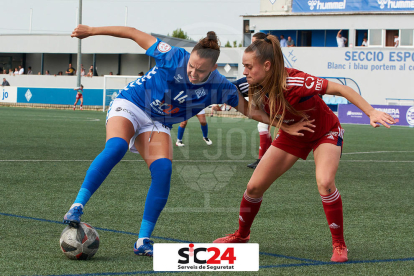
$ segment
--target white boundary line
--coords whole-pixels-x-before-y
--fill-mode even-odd
[[[354,152],[346,153],[342,153],[342,155],[348,155],[363,154],[367,154],[384,153],[414,153],[414,151],[374,151],[372,152]]]

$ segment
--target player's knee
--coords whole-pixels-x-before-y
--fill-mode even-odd
[[[319,177],[321,178],[317,178],[317,182],[318,188],[319,190],[323,190],[326,191],[333,188],[335,185],[335,179],[330,177]]]
[[[105,149],[104,149],[106,156],[107,154],[109,159],[110,158],[118,161],[119,162],[123,157],[127,151],[129,146],[127,142],[123,139],[118,137],[115,137],[110,139],[106,142]]]
[[[254,183],[250,182],[249,182],[247,186],[246,192],[248,196],[254,198],[258,198],[262,197],[265,191],[261,186]]]
[[[172,161],[167,158],[162,158],[154,161],[150,166],[151,178],[152,176],[153,183],[157,183],[158,186],[169,190],[170,183],[172,172]]]
[[[187,121],[184,121],[180,123],[180,127],[183,128],[185,128],[187,124]]]

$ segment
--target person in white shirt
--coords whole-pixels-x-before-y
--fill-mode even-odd
[[[395,36],[394,37],[394,47],[398,47],[399,45],[399,36],[397,35]]]
[[[281,35],[280,38],[280,46],[283,47],[287,47],[287,41],[284,37],[284,35]]]
[[[347,39],[346,38],[342,36],[341,32],[343,31],[341,30],[340,30],[337,35],[337,41],[338,47],[345,47],[345,45],[347,41]]]
[[[24,74],[24,67],[23,69],[21,65],[19,65],[19,69],[18,74],[20,75]]]
[[[363,42],[362,42],[361,46],[366,47],[368,46],[367,38],[363,38]]]

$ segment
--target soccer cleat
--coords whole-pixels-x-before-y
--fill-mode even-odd
[[[206,143],[208,145],[212,145],[212,141],[208,138],[207,137],[203,137],[203,139]]]
[[[80,107],[80,110],[83,110],[83,107]]]
[[[73,110],[77,109],[75,108],[77,107],[73,107]]]
[[[344,243],[335,242],[333,245],[333,254],[331,258],[331,261],[334,262],[347,262],[348,260],[348,255],[347,257],[348,250]]]
[[[226,236],[215,240],[213,243],[246,243],[248,242],[250,238],[250,233],[246,238],[242,238],[239,234],[238,230],[235,230],[237,231],[233,234],[227,234]]]
[[[255,169],[259,163],[261,159],[257,159],[256,161],[252,163],[247,165],[248,169],[249,168]]]
[[[63,219],[64,224],[68,224],[73,227],[78,228],[79,225],[81,221],[81,216],[83,213],[83,209],[82,205],[78,205],[71,208],[70,209],[65,215]]]
[[[177,140],[176,142],[176,146],[181,147],[185,146],[184,145],[182,141],[183,140]]]
[[[143,239],[143,244],[137,248],[137,246],[138,240],[134,245],[134,253],[137,255],[142,256],[146,256],[153,257],[153,246],[154,242],[147,238],[145,239]]]

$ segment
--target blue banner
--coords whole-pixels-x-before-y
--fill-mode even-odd
[[[338,12],[381,12],[390,11],[394,12],[403,11],[414,11],[414,0],[344,0],[293,0],[292,7],[292,12],[297,13],[315,13]]]
[[[17,103],[50,104],[73,105],[76,99],[77,92],[75,90],[67,88],[39,88],[17,87]],[[84,105],[103,105],[103,89],[84,89],[83,93]]]

